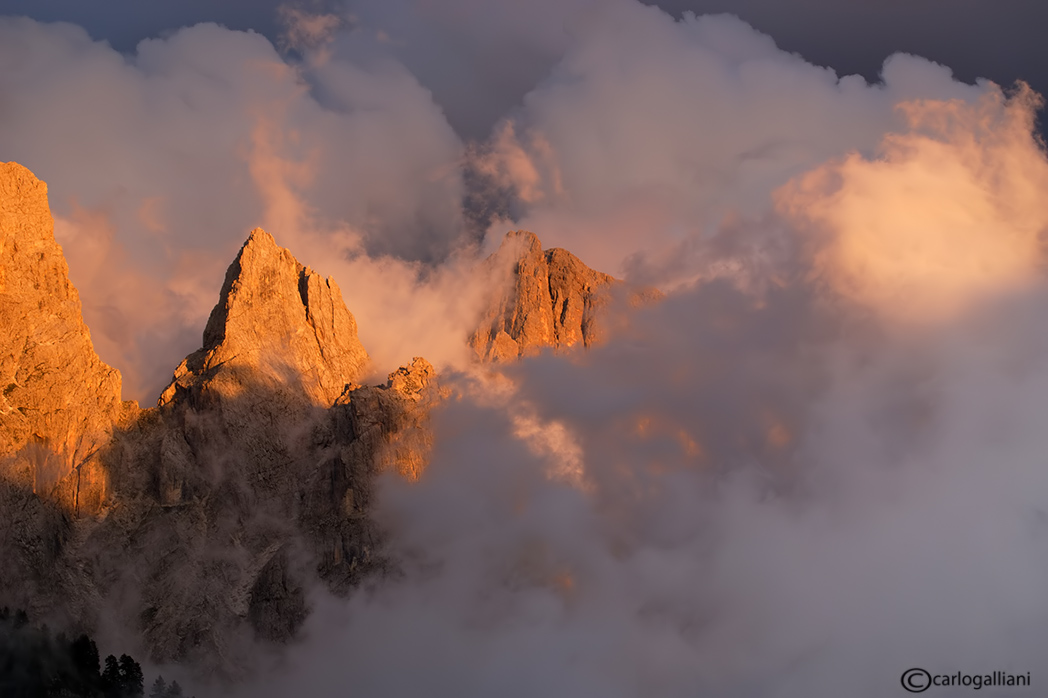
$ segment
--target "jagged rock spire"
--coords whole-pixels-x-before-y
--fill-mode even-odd
[[[356,322],[343,301],[340,289],[332,278],[325,279],[303,265],[286,249],[279,247],[272,236],[261,229],[254,229],[229,268],[220,295],[203,333],[203,348],[188,357],[176,371],[174,379],[159,400],[164,405],[184,393],[208,389],[220,392],[241,391],[246,381],[268,383],[270,388],[281,386],[299,389],[319,405],[330,406],[346,387],[364,374],[370,358],[358,339]]]
[[[527,231],[508,232],[500,248],[487,262],[488,268],[497,278],[500,272],[508,277],[502,280],[504,291],[494,297],[478,328],[469,341],[478,357],[484,360],[505,360],[536,353],[545,347],[566,348],[578,345],[588,346],[600,337],[596,319],[597,312],[606,302],[611,286],[623,283],[609,275],[591,269],[566,250],[555,248],[544,251],[536,235]]]

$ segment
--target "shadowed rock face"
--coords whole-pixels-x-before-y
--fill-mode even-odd
[[[543,251],[539,240],[532,232],[515,231],[507,234],[499,250],[487,260],[487,270],[505,291],[495,297],[469,342],[480,360],[502,361],[535,354],[547,347],[558,349],[590,345],[601,338],[598,316],[609,300],[609,290],[622,282],[606,274],[592,270],[566,250],[557,248]]]
[[[292,639],[308,614],[306,589],[319,584],[336,594],[346,594],[370,576],[383,574],[391,565],[382,552],[382,533],[371,517],[376,475],[389,468],[409,476],[424,466],[430,443],[428,417],[439,395],[432,365],[418,358],[379,387],[349,384],[331,408],[310,405],[300,384],[242,381],[239,393],[211,400],[206,388],[200,400],[173,401],[145,412],[132,429],[119,433],[105,456],[113,475],[116,496],[106,520],[92,531],[80,552],[108,590],[122,622],[141,631],[147,653],[154,661],[187,663],[206,674],[233,677],[251,669],[259,640],[280,643]]]

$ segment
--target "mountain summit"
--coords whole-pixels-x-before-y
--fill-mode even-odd
[[[597,317],[608,301],[610,288],[623,282],[607,274],[593,270],[568,251],[558,248],[543,250],[538,237],[530,231],[513,231],[506,234],[498,251],[487,260],[488,271],[500,280],[505,291],[493,300],[468,342],[481,360],[501,361],[535,354],[545,347],[563,349],[579,345],[588,347],[601,337]]]
[[[331,406],[348,384],[360,378],[368,365],[368,355],[358,339],[356,321],[344,303],[340,289],[331,277],[326,279],[299,263],[289,251],[278,246],[272,236],[261,229],[254,229],[229,268],[219,298],[203,333],[203,348],[188,357],[176,370],[174,379],[159,399],[163,405],[179,397],[205,390],[228,395],[241,393],[247,381],[276,387],[293,383],[317,405]]]
[[[418,356],[379,385],[360,385],[370,360],[337,284],[306,267],[262,229],[254,229],[230,266],[198,349],[181,362],[155,408],[141,409],[120,399],[120,375],[96,356],[60,247],[55,242],[45,185],[21,165],[0,163],[0,385],[0,584],[0,604],[24,608],[80,630],[97,629],[104,608],[112,625],[134,631],[152,662],[181,662],[210,675],[234,677],[251,670],[260,640],[280,643],[295,638],[309,610],[307,588],[318,586],[341,595],[394,569],[372,510],[377,474],[388,471],[416,480],[425,469],[432,440],[430,412],[447,395],[433,366]],[[535,234],[512,232],[483,267],[499,285],[470,342],[481,360],[508,360],[551,348],[589,346],[599,338],[597,317],[617,279],[591,269],[565,250],[543,250]]]

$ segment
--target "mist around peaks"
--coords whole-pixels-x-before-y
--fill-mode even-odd
[[[424,3],[362,4],[354,22],[291,16],[293,56],[258,35],[198,24],[120,55],[74,26],[0,19],[0,90],[13,97],[0,116],[0,149],[47,180],[61,243],[100,357],[125,375],[125,394],[153,400],[181,358],[196,349],[228,262],[259,223],[320,277],[333,277],[378,375],[427,356],[450,395],[432,410],[432,452],[416,478],[379,475],[367,499],[399,565],[397,575],[342,598],[319,586],[302,591],[311,611],[280,664],[233,690],[235,695],[554,695],[878,696],[898,689],[898,675],[914,664],[946,672],[1038,668],[1048,644],[1044,413],[1048,413],[1048,299],[1043,260],[1048,160],[1033,127],[1042,100],[1026,87],[957,82],[947,67],[905,53],[887,57],[877,83],[812,65],[730,15],[674,18],[634,1],[505,4],[443,15]],[[510,230],[532,230],[543,242],[525,267],[533,286],[550,296],[548,317],[507,302],[486,316],[494,275],[477,272]],[[582,318],[606,276],[666,294],[616,320],[606,342],[586,342]],[[549,248],[567,250],[593,274],[591,288],[552,298],[557,268]],[[577,318],[582,351],[530,350],[519,330],[568,338]],[[477,347],[512,360],[476,367]]]

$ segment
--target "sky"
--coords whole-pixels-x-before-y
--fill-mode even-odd
[[[103,13],[84,3],[2,3],[0,22],[0,160],[18,160],[47,182],[56,228],[99,355],[124,374],[125,395],[150,405],[182,357],[196,348],[226,267],[253,226],[262,225],[306,264],[337,279],[379,377],[420,354],[438,366],[454,398],[434,414],[435,451],[419,482],[383,478],[377,513],[404,568],[400,579],[342,600],[315,589],[304,636],[241,695],[365,695],[899,696],[901,672],[916,665],[935,673],[1037,673],[1048,644],[1048,478],[1045,471],[1048,359],[1046,257],[1048,162],[1038,131],[1047,62],[1036,36],[1044,10],[1023,2],[760,2],[651,6],[631,0],[387,0],[351,3],[108,3]],[[665,292],[663,302],[617,315],[608,342],[583,354],[543,355],[501,368],[497,378],[472,366],[463,343],[488,293],[472,268],[513,228],[532,229],[546,245],[566,247],[592,267]]]
[[[983,76],[1006,86],[1021,78],[1043,94],[1048,90],[1048,52],[1038,30],[1048,19],[1048,8],[1037,0],[1011,0],[995,3],[979,0],[856,1],[816,0],[664,0],[650,3],[677,17],[687,10],[696,14],[732,13],[773,38],[784,50],[801,54],[810,62],[831,67],[841,74],[858,74],[875,81],[885,57],[897,52],[913,53],[950,66],[958,78],[968,82]],[[139,42],[200,22],[214,22],[235,30],[253,30],[276,42],[284,29],[277,9],[287,4],[284,0],[225,0],[219,3],[203,0],[140,2],[125,0],[85,2],[78,0],[0,0],[1,15],[24,15],[45,22],[64,21],[84,27],[95,40],[105,40],[118,51],[131,54]],[[521,66],[509,74],[504,70],[483,85],[487,92],[498,92],[498,99],[488,108],[458,103],[464,96],[452,86],[442,85],[436,95],[454,127],[466,137],[483,138],[497,119],[533,86],[552,58],[533,67]],[[378,4],[349,0],[314,0],[299,4],[313,12],[332,11],[367,19]],[[397,2],[387,3],[405,14],[424,13],[441,3]],[[410,67],[426,83],[427,61],[421,58]]]

